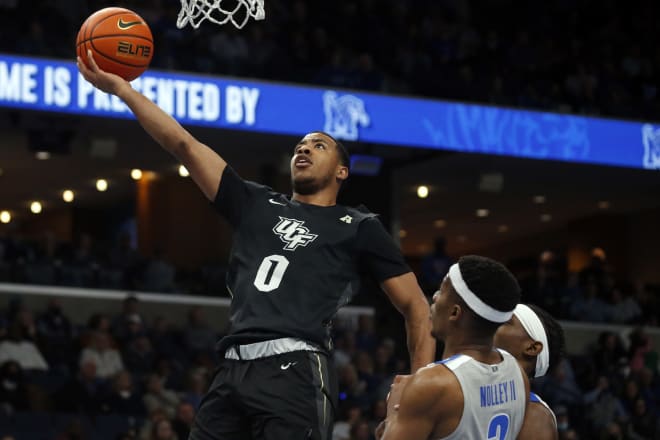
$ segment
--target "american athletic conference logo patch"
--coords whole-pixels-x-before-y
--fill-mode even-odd
[[[301,221],[278,216],[280,220],[273,229],[273,231],[285,244],[283,249],[293,251],[299,246],[306,246],[317,238],[317,234],[310,233],[309,229],[303,226],[305,221]]]

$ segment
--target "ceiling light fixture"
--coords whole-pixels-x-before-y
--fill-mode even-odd
[[[136,169],[132,169],[130,175],[133,180],[137,180],[136,181],[141,179],[143,175],[142,170],[135,168]]]
[[[64,190],[62,194],[62,197],[65,202],[70,203],[74,200],[75,196],[74,192],[71,190],[67,190],[69,189],[65,190]]]
[[[421,185],[417,187],[417,196],[420,198],[427,198],[429,194],[429,190],[428,186],[424,185]]]
[[[189,176],[189,172],[184,165],[180,165],[178,169],[178,172],[181,177],[187,177]]]
[[[488,217],[490,213],[491,212],[487,209],[482,208],[476,210],[476,216],[482,218]]]
[[[0,222],[4,224],[8,224],[11,220],[11,213],[8,211],[4,210],[0,212]]]
[[[51,158],[51,153],[47,151],[39,151],[35,153],[35,155],[36,159],[41,160],[47,160]]]
[[[38,214],[42,212],[42,204],[38,201],[33,201],[32,203],[31,201],[30,208],[31,212],[35,214]]]
[[[103,179],[98,179],[96,182],[96,188],[99,192],[103,192],[107,190],[108,188],[108,184],[107,180]]]

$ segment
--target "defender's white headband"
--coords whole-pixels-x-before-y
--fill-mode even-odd
[[[527,333],[534,341],[538,341],[542,343],[543,347],[540,353],[537,355],[535,373],[534,377],[540,377],[546,374],[549,364],[549,350],[547,336],[545,329],[538,315],[529,307],[523,304],[518,304],[514,310],[514,315],[516,316]]]
[[[476,295],[471,291],[463,279],[458,263],[455,263],[450,267],[448,275],[455,290],[458,294],[473,311],[483,318],[489,321],[499,323],[503,323],[511,319],[513,312],[503,312],[495,309],[485,303]]]

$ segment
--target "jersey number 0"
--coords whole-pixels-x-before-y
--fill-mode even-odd
[[[270,255],[263,259],[259,267],[253,284],[260,292],[271,292],[279,287],[285,272],[289,264],[288,260],[285,256],[279,255]]]

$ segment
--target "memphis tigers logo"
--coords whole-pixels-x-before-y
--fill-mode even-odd
[[[660,129],[656,129],[650,124],[644,124],[642,128],[642,135],[644,148],[643,167],[647,169],[660,169]]]
[[[272,230],[285,244],[283,249],[293,251],[299,246],[306,246],[317,238],[317,234],[310,233],[309,229],[303,226],[305,222],[294,219],[291,219],[279,216],[279,221]]]
[[[359,138],[359,126],[366,127],[370,125],[370,118],[366,110],[365,104],[363,100],[355,96],[347,94],[340,96],[334,91],[326,91],[323,96],[323,103],[325,118],[324,131],[337,139],[356,140]]]

